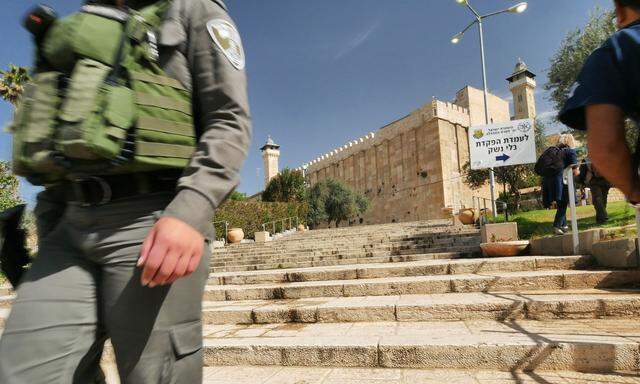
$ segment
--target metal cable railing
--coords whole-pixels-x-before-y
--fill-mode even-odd
[[[229,222],[225,221],[216,221],[213,223],[214,227],[214,233],[215,231],[214,237],[216,237],[215,240],[218,240],[216,226],[221,224],[224,226],[224,230],[223,235],[224,233],[223,240],[223,241],[227,241],[228,234]]]
[[[473,208],[478,210],[479,218],[479,222],[481,226],[488,223],[487,213],[491,208],[491,199],[477,196],[472,197],[473,204]],[[496,206],[500,205],[502,208],[505,216],[505,220],[509,222],[508,206],[507,202],[496,200]],[[487,201],[490,204],[487,207]]]
[[[277,233],[277,226],[280,222],[280,228],[283,233],[288,222],[288,229],[290,230],[294,228],[293,223],[295,220],[295,227],[299,226],[299,218],[296,216],[290,217],[272,221],[262,224],[262,228],[266,233],[268,225],[272,230],[271,234]]]

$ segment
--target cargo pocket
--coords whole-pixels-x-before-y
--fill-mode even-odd
[[[44,72],[35,74],[32,81],[26,85],[15,115],[14,120],[9,129],[13,134],[13,158],[14,172],[21,176],[31,176],[35,173],[53,173],[58,170],[53,160],[55,128],[57,115],[61,100],[57,90],[62,76],[60,72]]]
[[[203,345],[202,326],[201,320],[196,322],[182,324],[175,326],[170,330],[170,336],[176,360],[179,360],[195,353],[202,349]]]

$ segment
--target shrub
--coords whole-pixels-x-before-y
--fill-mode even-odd
[[[269,202],[300,202],[304,201],[305,189],[305,181],[302,172],[286,168],[270,181],[262,194],[262,200]]]
[[[215,216],[215,221],[228,221],[230,228],[235,227],[243,229],[247,238],[253,238],[255,232],[262,231],[262,224],[275,220],[291,217],[298,217],[300,223],[304,223],[307,212],[307,205],[303,203],[281,203],[250,201],[240,201],[228,200],[217,209]],[[216,224],[216,235],[218,238],[223,237],[224,226]],[[273,228],[266,228],[270,233]],[[281,229],[279,224],[277,230]]]

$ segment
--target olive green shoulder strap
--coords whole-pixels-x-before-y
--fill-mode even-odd
[[[147,25],[154,29],[158,28],[162,23],[167,12],[172,3],[172,0],[160,0],[151,5],[144,8],[136,12],[139,15],[144,19]]]

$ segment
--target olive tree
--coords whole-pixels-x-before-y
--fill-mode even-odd
[[[326,179],[316,184],[310,188],[307,194],[308,210],[307,222],[314,226],[326,221],[330,225],[333,221],[338,228],[341,222],[346,221],[355,216],[365,213],[370,208],[370,202],[365,196],[354,191],[340,181],[335,179]]]

